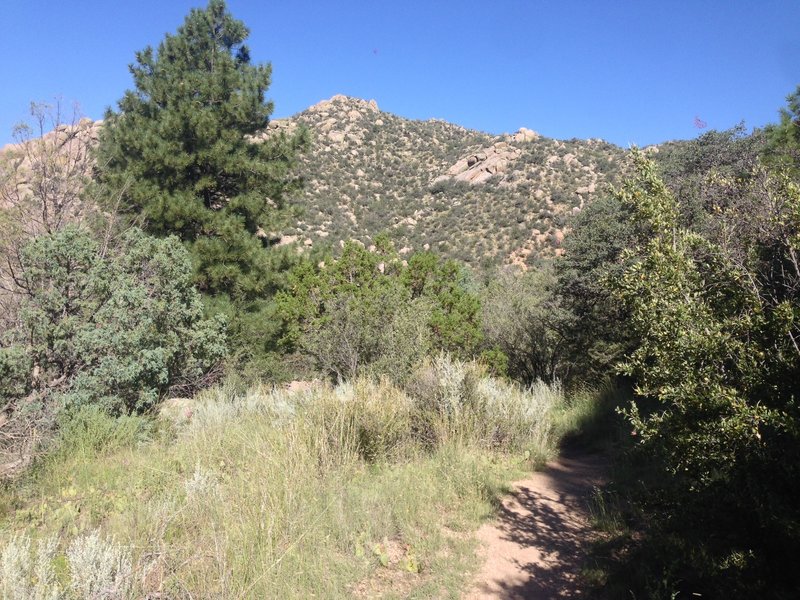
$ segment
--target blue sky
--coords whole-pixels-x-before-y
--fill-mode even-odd
[[[633,143],[641,145],[699,135],[695,117],[720,130],[744,120],[749,128],[775,121],[786,96],[800,83],[800,0],[657,1],[600,0],[392,1],[228,0],[230,11],[249,26],[252,59],[273,64],[273,83],[268,94],[275,104],[275,117],[288,116],[337,93],[377,100],[381,109],[411,118],[438,118],[492,133],[511,132],[524,125],[552,138],[600,137],[623,146]],[[77,101],[86,115],[98,119],[132,84],[127,67],[137,50],[158,43],[166,32],[175,32],[192,6],[205,6],[203,0],[1,0],[0,5],[0,82],[0,145],[10,141],[12,125],[25,118],[29,102],[61,97],[66,104]]]

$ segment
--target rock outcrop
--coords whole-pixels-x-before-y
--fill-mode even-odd
[[[483,183],[495,175],[506,173],[513,162],[521,155],[522,151],[506,142],[498,142],[481,151],[462,158],[447,170],[447,174],[436,178],[437,182],[451,177],[455,180],[475,184]]]
[[[522,127],[516,133],[511,136],[512,140],[519,143],[530,142],[537,140],[540,137],[538,133],[529,129]]]

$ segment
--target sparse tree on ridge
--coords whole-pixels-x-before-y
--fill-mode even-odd
[[[61,231],[68,225],[84,224],[97,218],[96,206],[84,193],[84,188],[91,171],[90,151],[94,132],[92,120],[82,118],[76,105],[70,114],[66,114],[60,102],[54,104],[30,103],[30,122],[19,123],[13,131],[16,144],[0,151],[0,258],[0,330],[11,329],[16,323],[18,302],[24,293],[21,282],[24,276],[20,261],[22,248],[36,237]]]

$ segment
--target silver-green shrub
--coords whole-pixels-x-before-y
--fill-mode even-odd
[[[120,600],[126,598],[130,589],[133,569],[129,553],[112,540],[103,540],[97,531],[90,534],[74,539],[67,550],[67,556],[70,570],[72,590],[77,597],[87,600]]]
[[[174,386],[190,386],[226,355],[224,323],[204,318],[200,295],[194,287],[188,253],[176,238],[156,239],[131,229],[113,250],[104,248],[84,230],[71,226],[54,234],[37,238],[22,249],[20,281],[25,292],[18,327],[1,341],[6,371],[18,380],[3,385],[23,403],[83,405],[99,405],[112,413],[148,410]],[[26,362],[33,368],[24,370],[17,366]]]
[[[26,535],[15,535],[8,542],[0,555],[0,591],[3,600],[58,600],[64,596],[57,579],[53,563],[57,547],[57,537],[48,537],[37,542],[35,557],[32,553],[32,545],[30,537]]]

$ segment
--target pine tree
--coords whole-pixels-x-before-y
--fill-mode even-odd
[[[130,67],[136,89],[126,91],[119,103],[119,112],[108,110],[98,153],[98,180],[110,198],[118,199],[121,212],[130,214],[149,233],[160,236],[176,234],[188,245],[193,259],[197,286],[206,293],[227,295],[236,300],[257,298],[270,288],[270,259],[266,232],[276,227],[284,213],[284,199],[300,182],[290,176],[295,154],[306,145],[306,133],[271,135],[259,142],[255,137],[266,129],[274,106],[264,98],[272,77],[270,64],[252,64],[245,41],[249,32],[245,25],[231,16],[222,0],[211,0],[205,10],[193,9],[175,35],[167,35],[155,53],[150,46],[136,54],[136,63]]]

